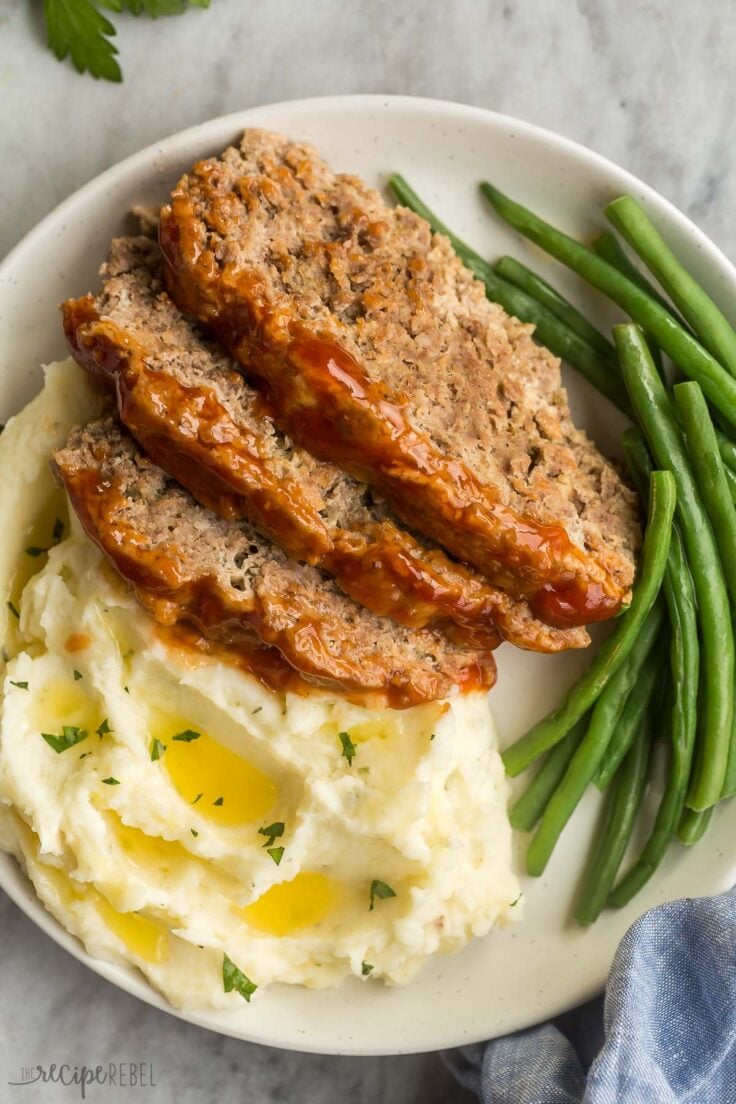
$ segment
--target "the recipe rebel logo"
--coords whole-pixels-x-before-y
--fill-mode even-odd
[[[84,1065],[78,1066],[65,1063],[58,1064],[25,1066],[21,1067],[19,1076],[15,1079],[7,1082],[8,1086],[20,1087],[36,1084],[70,1086],[78,1086],[81,1100],[86,1100],[88,1091],[91,1087],[108,1088],[143,1089],[157,1087],[153,1063],[120,1061],[92,1067]]]

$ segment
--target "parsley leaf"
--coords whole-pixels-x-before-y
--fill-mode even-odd
[[[221,795],[212,803],[214,807],[215,806],[221,807],[224,803],[224,799]]]
[[[75,669],[73,672],[73,676],[75,681],[81,680],[83,676],[82,675],[79,671]]]
[[[96,734],[101,738],[112,731],[107,718],[105,718],[100,725],[96,730]]]
[[[370,889],[370,904],[369,911],[373,910],[375,906],[375,899],[385,899],[397,896],[395,891],[387,884],[379,880],[373,880]]]
[[[150,749],[150,757],[151,761],[157,761],[162,757],[166,750],[166,745],[157,738],[152,741]]]
[[[199,800],[203,797],[203,793],[198,793],[191,803],[193,805],[194,805],[199,802]]]
[[[279,865],[283,856],[285,848],[282,846],[278,847],[274,847],[268,848],[267,852],[277,866]]]
[[[59,60],[64,60],[69,54],[75,67],[79,73],[89,72],[93,77],[118,82],[122,80],[122,74],[115,57],[118,49],[108,40],[116,33],[113,25],[101,14],[90,0],[44,0],[44,12],[47,34],[48,46]]]
[[[75,726],[63,726],[62,735],[45,733],[41,733],[42,737],[57,754],[64,752],[87,738],[88,731]]]
[[[190,828],[191,835],[196,838],[199,834],[197,830],[193,828]]]
[[[200,738],[201,734],[199,732],[189,729],[187,729],[171,737],[174,741],[191,742]]]
[[[284,822],[275,822],[267,826],[258,829],[258,833],[268,838],[262,847],[267,848],[272,847],[276,839],[282,837],[284,833]]]
[[[144,14],[154,19],[163,16],[182,14],[189,7],[204,9],[209,8],[210,0],[101,0],[104,6],[118,12],[125,10],[136,16]]]
[[[110,40],[116,33],[115,27],[98,9],[103,8],[115,13],[127,12],[137,16],[143,14],[151,18],[181,14],[189,8],[207,9],[211,0],[44,0],[44,13],[49,47],[60,61],[69,55],[78,73],[88,71],[93,77],[118,82],[122,80],[121,69],[116,59],[117,49]]]
[[[356,746],[352,741],[348,733],[346,732],[340,732],[339,737],[342,747],[342,754],[346,759],[350,767],[352,765],[352,761],[356,754],[357,750]]]
[[[102,780],[103,784],[110,785],[118,785],[121,783],[117,779],[112,776],[109,777]]]
[[[362,976],[368,976],[374,969],[373,965],[363,961],[361,964],[361,972]]]
[[[18,681],[10,680],[10,684],[20,689],[24,690],[28,690],[29,685],[27,681]]]
[[[6,605],[9,610],[13,616],[17,619],[19,619],[20,615],[19,611],[16,607],[11,601],[7,601]]]
[[[225,953],[223,959],[223,970],[222,968],[224,991],[227,993],[235,990],[248,1002],[250,1002],[251,995],[259,988],[232,962]]]

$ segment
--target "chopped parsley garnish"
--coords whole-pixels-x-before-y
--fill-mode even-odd
[[[197,804],[202,797],[203,797],[203,793],[198,793],[194,799],[191,803],[193,805]]]
[[[62,753],[86,739],[88,735],[88,731],[75,726],[63,726],[62,734],[57,734],[41,733],[42,737],[57,754]]]
[[[81,760],[90,755],[91,753],[90,751],[86,751],[88,752],[81,753],[78,758]]]
[[[52,543],[55,545],[61,541],[64,533],[64,523],[61,519],[57,517],[54,522],[52,533]]]
[[[277,866],[279,865],[283,856],[285,848],[282,846],[278,847],[272,847],[268,848],[267,852]]]
[[[199,834],[197,830],[193,828],[190,828],[191,835],[196,838]]]
[[[173,741],[187,742],[191,742],[200,738],[201,733],[190,729],[186,729],[172,737]]]
[[[224,991],[227,993],[234,991],[238,992],[247,1002],[250,1002],[251,995],[259,988],[234,964],[226,954],[223,955],[223,979]]]
[[[102,780],[103,784],[114,786],[112,785],[118,785],[121,783],[117,779],[112,776],[110,776]]]
[[[18,681],[10,680],[11,685],[23,690],[28,690],[29,685],[27,681]]]
[[[32,558],[37,558],[49,550],[42,547],[34,546],[30,546],[25,549],[25,554]]]
[[[342,747],[342,754],[348,762],[349,767],[352,765],[352,761],[356,754],[357,750],[356,746],[352,741],[348,733],[346,732],[340,732],[339,737]]]
[[[262,711],[263,706],[258,706],[253,710],[251,715],[255,715],[261,711]]]
[[[275,822],[267,826],[258,829],[258,833],[268,838],[262,847],[267,848],[272,847],[276,839],[283,836],[285,827],[283,822]]]
[[[83,678],[82,673],[75,669],[73,672],[73,676],[75,681],[79,681]]]
[[[127,685],[123,687],[125,693],[126,692],[128,695],[130,692],[129,687]]]
[[[112,731],[107,718],[105,718],[96,730],[97,735],[101,738]]]
[[[363,961],[361,964],[361,972],[362,976],[368,976],[374,969],[373,965]]]
[[[370,901],[369,912],[375,908],[375,899],[384,899],[396,897],[396,893],[389,885],[382,881],[378,880],[373,880],[370,889]]]
[[[432,741],[436,738],[435,737],[436,733],[432,733],[429,738],[431,742]]]
[[[152,741],[150,748],[150,758],[152,762],[161,759],[166,750],[166,745],[157,738]]]
[[[11,601],[7,601],[6,605],[10,612],[16,619],[20,619],[20,614],[18,610],[15,606]]]
[[[213,802],[213,806],[223,806],[224,802],[224,797],[220,796]]]

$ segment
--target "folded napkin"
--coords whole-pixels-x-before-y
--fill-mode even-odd
[[[555,1021],[485,1043],[448,1052],[443,1057],[461,1083],[476,1093],[482,1104],[736,1104],[736,890],[719,897],[673,901],[649,911],[628,930],[615,956],[604,996]]]

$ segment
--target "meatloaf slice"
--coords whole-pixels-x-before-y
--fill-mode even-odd
[[[470,569],[450,560],[438,546],[431,547],[396,524],[376,494],[334,465],[317,460],[276,430],[264,397],[251,387],[218,345],[181,314],[162,286],[160,249],[150,238],[115,239],[103,270],[103,288],[96,298],[89,296],[63,304],[64,327],[70,349],[81,366],[115,386],[120,418],[155,462],[187,488],[197,500],[226,518],[245,517],[298,560],[319,565],[334,575],[344,592],[374,611],[411,627],[431,626],[444,631],[457,642],[485,648],[496,642],[498,632],[519,646],[545,651],[584,646],[589,640],[583,628],[555,629],[532,618],[527,604],[510,597]]]
[[[572,423],[556,359],[533,342],[530,329],[487,300],[482,286],[459,262],[446,239],[433,235],[427,223],[404,208],[391,209],[358,178],[333,174],[312,149],[267,132],[251,130],[221,157],[200,162],[181,180],[161,214],[160,239],[166,257],[168,288],[180,307],[211,327],[246,370],[266,380],[282,425],[298,443],[379,488],[402,519],[472,564],[513,595],[529,599],[535,614],[555,625],[581,624],[613,615],[630,593],[638,535],[635,498],[589,440]]]
[[[54,454],[56,470],[85,529],[135,591],[137,597],[159,622],[170,625],[182,621],[193,623],[205,636],[227,640],[257,641],[278,648],[288,663],[309,678],[350,691],[377,693],[395,708],[444,697],[455,687],[491,686],[496,670],[491,652],[464,649],[427,630],[412,630],[376,616],[346,597],[315,568],[297,564],[246,522],[223,519],[201,505],[151,461],[117,422],[108,417],[73,432],[65,448]]]

